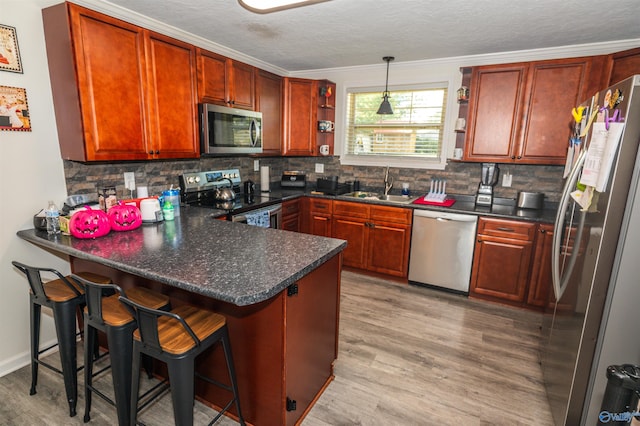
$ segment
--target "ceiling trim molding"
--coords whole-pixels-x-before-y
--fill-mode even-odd
[[[394,61],[393,68],[410,68],[425,67],[437,65],[470,66],[485,65],[540,60],[555,59],[606,54],[633,48],[640,47],[640,38],[608,42],[563,46],[558,47],[494,53],[477,55],[462,56],[414,61]],[[381,68],[381,64],[371,64],[358,66],[303,70],[290,72],[290,76],[311,76],[315,74],[323,74],[341,72],[358,71]]]

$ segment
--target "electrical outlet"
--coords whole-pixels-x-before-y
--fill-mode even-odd
[[[125,172],[124,174],[124,178],[125,188],[129,190],[135,190],[135,176],[134,172]]]
[[[258,171],[260,170],[259,161],[258,159],[255,159],[253,165],[253,171],[257,172]]]
[[[318,173],[324,173],[324,164],[320,163],[316,163],[315,166],[315,172]]]
[[[503,174],[503,179],[502,186],[505,187],[511,187],[512,183],[512,176],[509,172],[505,172],[507,173]]]

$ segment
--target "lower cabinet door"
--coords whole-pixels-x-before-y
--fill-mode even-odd
[[[362,220],[355,220],[344,218],[334,217],[333,222],[333,237],[340,239],[347,240],[348,244],[346,248],[343,252],[343,265],[358,268],[366,268],[367,242],[367,223]]]
[[[532,242],[523,240],[488,237],[480,235],[476,243],[470,290],[470,294],[514,302],[523,302],[524,300],[532,255]]]
[[[411,225],[391,225],[376,223],[372,223],[368,229],[368,270],[400,277],[406,277],[408,273],[408,257],[410,241]]]
[[[329,237],[333,236],[332,235],[331,220],[331,214],[327,215],[314,213],[311,213],[310,222],[310,233],[314,235]]]

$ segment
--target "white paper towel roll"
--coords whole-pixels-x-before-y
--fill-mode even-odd
[[[260,175],[260,182],[261,192],[268,192],[270,191],[269,184],[269,166],[261,166]]]

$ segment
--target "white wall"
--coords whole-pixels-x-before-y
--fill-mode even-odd
[[[49,199],[60,205],[67,196],[62,162],[58,144],[43,33],[41,12],[42,0],[1,0],[0,23],[16,28],[23,70],[22,74],[0,71],[0,85],[26,88],[32,128],[31,132],[0,131],[0,198],[3,202],[0,210],[0,292],[0,377],[29,362],[29,328],[28,285],[25,277],[10,264],[13,259],[29,264],[53,267],[64,273],[69,273],[68,263],[18,238],[15,231],[33,227],[32,216],[46,206]],[[50,341],[56,337],[50,312],[43,311],[43,327],[42,342]]]

